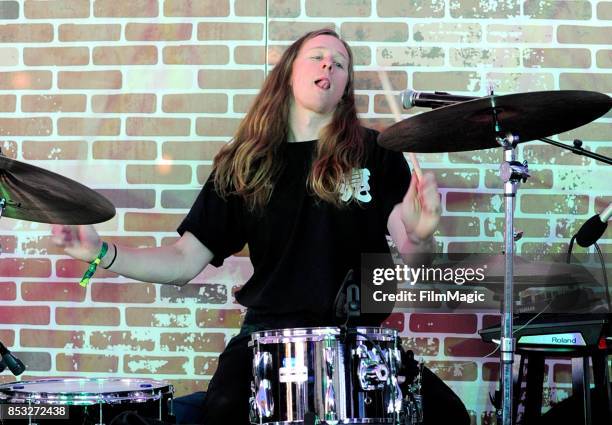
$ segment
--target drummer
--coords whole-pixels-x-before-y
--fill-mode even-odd
[[[409,169],[402,154],[379,147],[376,142],[377,132],[360,126],[354,96],[353,58],[349,46],[333,31],[325,29],[308,33],[289,46],[264,82],[262,88],[231,142],[222,148],[215,158],[212,173],[178,230],[181,237],[173,245],[140,249],[104,243],[91,226],[53,226],[54,241],[74,258],[90,263],[101,255],[100,266],[129,278],[162,284],[183,285],[195,278],[207,265],[221,266],[226,258],[248,245],[255,273],[236,294],[236,300],[248,309],[240,333],[230,341],[219,359],[217,370],[209,385],[201,420],[204,424],[248,424],[252,352],[247,346],[251,332],[264,329],[321,326],[333,325],[335,298],[349,269],[359,270],[361,253],[389,253],[386,234],[390,235],[401,253],[409,255],[433,250],[433,235],[440,218],[440,200],[433,174],[425,174],[421,180],[411,179]],[[468,416],[460,402],[446,411],[454,423],[463,423],[457,415]],[[445,385],[440,392],[450,391]]]

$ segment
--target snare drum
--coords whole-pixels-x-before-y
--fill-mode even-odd
[[[7,404],[11,406],[1,406],[3,415],[3,424],[22,423],[67,424],[108,425],[114,417],[125,411],[134,411],[143,416],[169,422],[172,415],[172,406],[173,386],[163,381],[140,379],[104,378],[96,379],[74,378],[76,379],[51,379],[16,382],[0,385],[0,404]],[[8,407],[22,407],[18,411],[12,410],[10,416]],[[48,406],[57,408],[39,409],[34,409],[38,406]],[[18,422],[15,412],[20,413]]]
[[[395,330],[379,328],[358,328],[345,334],[337,328],[300,328],[255,332],[250,340],[254,351],[251,408],[251,422],[259,424],[288,424],[297,423],[305,420],[330,424],[397,424],[402,405],[402,396],[397,380],[397,372],[401,364],[401,356],[397,343],[397,334]]]

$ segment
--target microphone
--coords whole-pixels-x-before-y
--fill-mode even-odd
[[[357,284],[354,283],[346,287],[347,294],[347,298],[346,305],[347,315],[350,317],[360,317],[360,290]]]
[[[433,109],[479,98],[479,97],[453,95],[445,92],[433,92],[435,93],[420,92],[409,89],[400,92],[400,100],[403,108],[408,109],[416,106],[433,108]]]
[[[355,282],[353,269],[349,269],[336,295],[334,303],[334,309],[336,318],[344,319],[348,321],[349,317],[359,317],[360,313],[360,289],[357,283]]]
[[[24,372],[26,368],[24,364],[17,358],[6,348],[2,342],[0,342],[0,354],[4,363],[10,370],[15,376],[17,376]]]
[[[606,229],[608,221],[612,215],[612,203],[610,203],[606,209],[602,212],[593,216],[583,224],[575,236],[577,244],[585,248],[592,245],[602,236]]]

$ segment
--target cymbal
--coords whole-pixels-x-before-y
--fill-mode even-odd
[[[528,287],[563,286],[597,284],[597,279],[581,264],[567,263],[554,260],[561,260],[562,256],[552,256],[545,261],[531,261],[519,256],[514,256],[513,267],[513,281],[515,288],[522,290]],[[488,286],[491,290],[503,289],[505,274],[505,256],[501,254],[496,255],[474,254],[450,267],[455,268],[471,268],[484,266],[484,281],[471,283],[471,285],[481,286]]]
[[[595,277],[590,274],[585,267],[579,264],[570,264],[558,262],[548,262],[544,261],[532,262],[526,260],[522,260],[517,261],[515,256],[515,262],[513,270],[513,280],[516,285],[524,287],[533,285],[538,286],[558,286],[582,284],[592,284],[597,283]],[[505,259],[499,258],[491,263],[486,273],[485,282],[489,284],[504,284],[504,279]]]
[[[110,201],[98,193],[75,181],[44,169],[0,155],[0,199],[4,198],[6,202],[2,216],[16,219],[46,223],[63,224],[91,224],[106,221],[115,216],[115,208]]]
[[[402,120],[382,132],[378,137],[378,144],[390,150],[422,153],[467,151],[500,147],[495,138],[499,133],[495,127],[494,111],[497,116],[497,122],[502,133],[511,132],[518,135],[520,142],[524,142],[550,136],[582,126],[605,114],[612,106],[612,99],[605,94],[589,91],[565,90],[567,91],[548,91],[488,96],[439,108]]]

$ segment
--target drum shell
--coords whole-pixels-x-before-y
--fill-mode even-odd
[[[399,358],[396,331],[382,328],[358,328],[356,335],[344,337],[337,328],[301,328],[259,332],[252,335],[254,355],[253,366],[253,378],[252,423],[273,424],[287,424],[302,421],[308,413],[316,415],[320,421],[348,423],[393,423],[395,413],[388,410],[395,397],[402,397],[394,392],[396,388],[390,383],[395,380],[398,364],[394,359]],[[375,343],[385,353],[386,359],[383,363],[389,367],[389,380],[375,389],[364,390],[358,379],[358,370],[361,363],[359,354],[372,350]],[[258,396],[260,407],[263,393],[274,402],[268,416],[257,406]],[[268,390],[262,390],[262,380],[270,381],[263,386]]]
[[[172,386],[162,381],[142,379],[100,378],[98,379],[50,379],[16,382],[0,385],[0,401],[5,414],[0,423],[8,425],[25,423],[52,425],[78,424],[89,425],[109,424],[115,417],[124,412],[133,411],[144,417],[173,423],[172,403],[174,390]],[[6,405],[17,406],[64,406],[68,411],[68,419],[48,417],[44,418],[15,418],[6,416]],[[98,392],[92,391],[92,387],[99,388]]]

